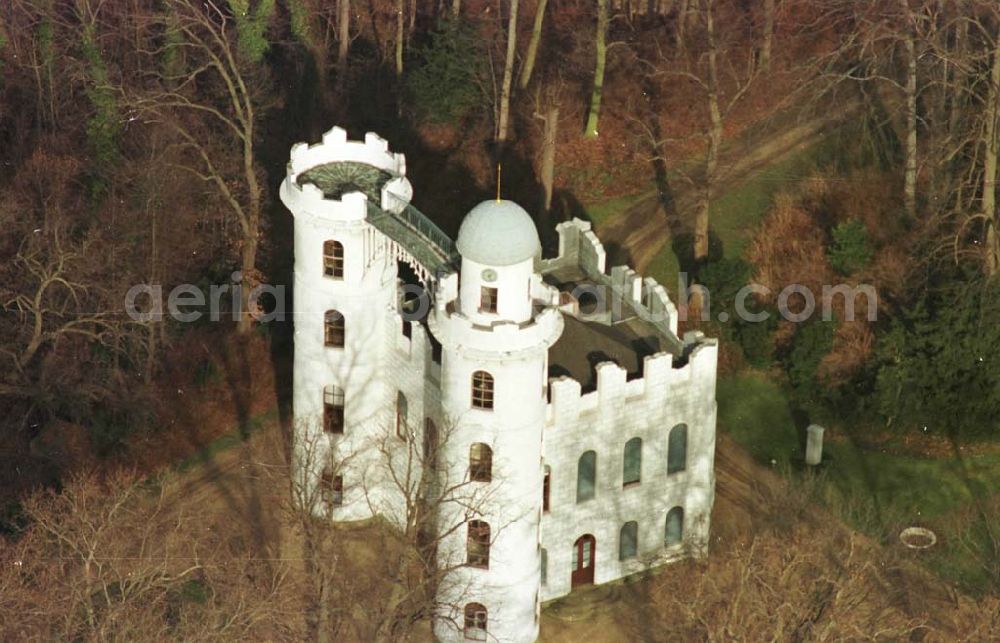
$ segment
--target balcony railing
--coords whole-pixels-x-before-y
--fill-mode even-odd
[[[425,215],[408,203],[398,214],[387,212],[370,201],[368,207],[369,213],[368,220],[376,228],[408,250],[432,274],[457,262],[458,255],[454,242],[436,225]]]

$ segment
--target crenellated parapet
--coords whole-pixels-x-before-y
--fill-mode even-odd
[[[556,226],[559,237],[559,253],[557,257],[538,262],[541,273],[561,271],[577,271],[599,291],[596,296],[604,302],[600,312],[586,317],[590,321],[597,321],[610,324],[635,316],[655,326],[671,344],[680,347],[676,336],[678,325],[677,310],[664,287],[651,277],[643,277],[631,268],[625,265],[611,267],[609,275],[606,270],[606,251],[588,222],[575,218]]]
[[[643,377],[629,379],[627,370],[612,362],[602,362],[596,366],[597,380],[596,389],[584,394],[580,382],[567,376],[549,380],[550,399],[548,424],[570,426],[577,422],[580,415],[600,409],[609,410],[640,407],[661,408],[672,399],[701,399],[714,400],[714,389],[717,358],[717,340],[706,338],[700,333],[688,333],[685,337],[684,353],[687,357],[686,362],[677,362],[673,354],[662,352],[643,359]]]
[[[325,165],[350,162],[364,164],[387,173],[390,178],[380,187],[380,201],[377,205],[383,210],[397,214],[407,207],[413,194],[412,186],[406,177],[406,163],[404,154],[391,152],[387,141],[374,133],[367,133],[363,141],[348,141],[346,129],[334,127],[323,135],[322,140],[315,144],[299,143],[292,146],[285,179],[280,188],[282,200],[296,216],[301,215],[350,221],[364,220],[368,214],[368,197],[360,192],[349,192],[338,198],[330,198],[318,187],[312,183],[300,183],[299,178],[303,173]]]

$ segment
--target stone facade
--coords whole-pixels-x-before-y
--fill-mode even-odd
[[[356,521],[378,516],[401,526],[407,500],[432,489],[460,489],[463,495],[437,505],[439,566],[448,571],[439,591],[435,635],[442,640],[532,641],[537,637],[540,603],[569,593],[574,583],[606,583],[670,560],[706,552],[714,486],[716,342],[693,332],[678,339],[676,310],[662,286],[622,265],[607,271],[605,249],[585,221],[560,223],[558,256],[543,260],[537,251],[537,233],[524,211],[510,201],[487,202],[472,212],[458,237],[459,256],[450,241],[409,205],[412,189],[405,176],[405,159],[374,133],[355,143],[335,127],[315,146],[295,145],[280,196],[295,217],[295,365],[294,370],[295,460],[301,498],[321,497],[311,510],[334,521]],[[304,171],[349,162],[371,166],[386,176],[375,204],[363,193],[300,181]],[[489,525],[488,563],[471,560],[468,522]],[[407,313],[400,265],[420,281],[427,295],[414,301],[427,314]],[[477,481],[469,457],[485,446],[490,454],[488,481]],[[516,249],[504,253],[483,245],[506,240]],[[422,468],[401,484],[399,471]],[[341,325],[331,336],[330,319]]]

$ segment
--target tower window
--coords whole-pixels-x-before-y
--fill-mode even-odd
[[[345,343],[345,323],[343,315],[339,312],[335,310],[327,310],[324,316],[324,345],[327,347],[344,347]]]
[[[333,434],[344,434],[344,391],[338,387],[333,385],[324,387],[323,394],[323,426],[325,432]]]
[[[544,547],[540,551],[540,581],[542,585],[547,584],[547,570],[548,564],[547,551]]]
[[[396,436],[402,440],[406,440],[407,432],[408,401],[403,393],[399,390],[397,397],[395,419],[395,426]]]
[[[636,437],[629,440],[625,445],[623,457],[623,486],[628,486],[640,483],[641,473],[642,449],[642,442],[641,438]]]
[[[578,462],[578,470],[577,503],[588,500],[593,499],[595,495],[596,465],[596,452],[592,450],[582,454]]]
[[[542,506],[543,512],[548,512],[550,507],[551,470],[549,466],[545,465],[544,469],[543,486],[543,501]]]
[[[666,516],[665,535],[664,544],[667,546],[673,546],[681,543],[683,539],[683,533],[684,511],[682,506],[676,506],[671,509]]]
[[[470,603],[465,606],[464,611],[464,638],[469,640],[480,641],[487,641],[487,620],[488,616],[486,607],[478,603]]]
[[[637,556],[638,536],[638,526],[636,521],[629,521],[624,524],[620,531],[620,536],[619,559],[623,561]]]
[[[687,424],[678,424],[671,429],[668,439],[667,473],[672,474],[686,470]]]
[[[475,371],[472,376],[472,405],[474,408],[490,410],[494,409],[494,379],[490,374],[484,371]]]
[[[344,270],[344,249],[343,244],[335,240],[326,240],[323,246],[323,272],[324,276],[336,279],[342,279]]]
[[[333,471],[329,468],[325,468],[322,474],[321,485],[322,498],[331,506],[336,507],[342,506],[343,502],[343,478],[339,475],[334,476]]]
[[[468,523],[467,544],[467,564],[471,566],[487,569],[489,568],[490,536],[490,527],[487,522],[479,520],[473,520]]]
[[[470,480],[481,482],[490,482],[492,477],[492,450],[489,445],[482,443],[473,443],[470,447],[470,461],[469,470]]]
[[[494,287],[490,287],[482,286],[481,291],[480,312],[489,313],[497,313],[498,295],[498,289]]]

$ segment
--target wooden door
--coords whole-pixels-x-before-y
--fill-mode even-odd
[[[593,584],[594,580],[595,557],[596,553],[596,542],[594,536],[587,534],[578,538],[574,545],[574,562],[571,581],[571,587],[574,588],[581,585],[586,585]]]

